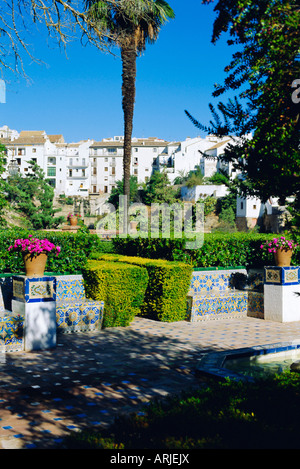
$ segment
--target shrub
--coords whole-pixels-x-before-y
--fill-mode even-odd
[[[89,256],[92,251],[102,251],[104,245],[106,248],[106,242],[100,240],[97,235],[78,232],[79,233],[71,233],[55,231],[34,231],[18,229],[13,229],[9,230],[0,230],[0,273],[20,273],[24,271],[23,259],[21,253],[15,252],[13,253],[8,251],[9,246],[13,244],[15,239],[22,238],[28,238],[29,233],[40,239],[47,239],[52,243],[61,247],[61,253],[59,257],[54,256],[48,258],[46,268],[47,272],[68,273],[80,272],[83,265],[86,263]]]
[[[104,300],[104,308],[103,327],[128,326],[135,316],[140,313],[140,309],[143,303],[145,292],[148,282],[148,277],[147,270],[136,265],[129,265],[128,263],[100,261],[89,260],[82,270],[85,287],[87,297],[97,300]]]
[[[155,259],[164,259],[172,261],[181,261],[190,263],[195,267],[231,267],[235,266],[256,267],[262,267],[265,265],[273,265],[274,261],[272,253],[261,253],[260,245],[266,240],[274,238],[274,234],[266,234],[237,232],[235,233],[208,233],[204,235],[204,244],[198,249],[190,250],[186,249],[186,239],[183,237],[178,239],[166,238],[115,238],[112,240],[115,252],[132,256],[137,256]],[[299,254],[295,253],[292,260],[294,265],[298,260]]]
[[[186,299],[190,284],[192,271],[192,266],[181,262],[171,262],[163,260],[156,260],[144,258],[125,256],[110,254],[98,255],[93,256],[108,261],[128,263],[142,267],[147,269],[149,279],[144,302],[141,308],[141,315],[148,318],[167,322],[186,320],[187,308]]]

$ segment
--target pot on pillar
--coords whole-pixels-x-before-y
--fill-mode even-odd
[[[57,256],[61,250],[60,246],[56,246],[47,239],[42,239],[34,238],[33,235],[29,235],[27,239],[16,239],[13,245],[8,248],[8,251],[16,252],[20,253],[23,258],[25,268],[26,276],[43,277],[48,257],[53,251]]]
[[[278,248],[274,254],[274,255],[276,266],[283,267],[289,267],[291,264],[291,260],[293,252],[293,250],[292,249],[288,249]]]
[[[26,277],[27,276],[29,276],[42,277],[44,274],[47,261],[47,257],[48,257],[46,253],[41,253],[36,255],[28,253],[27,253],[23,255],[25,270]]]
[[[298,244],[291,240],[286,239],[283,235],[279,237],[271,239],[273,240],[268,240],[260,246],[262,249],[267,251],[270,256],[273,252],[276,266],[281,267],[290,267],[291,263],[291,260],[294,250],[298,248]]]

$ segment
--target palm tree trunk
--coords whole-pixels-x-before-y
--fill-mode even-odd
[[[124,143],[123,166],[124,187],[124,191],[126,211],[127,216],[130,200],[130,177],[131,155],[131,145],[133,126],[133,120],[135,97],[136,66],[136,60],[137,56],[135,44],[130,44],[121,48],[122,68],[122,105],[124,116]]]

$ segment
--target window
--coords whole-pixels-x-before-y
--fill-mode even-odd
[[[97,187],[95,184],[93,187],[93,193],[96,193],[97,191]]]
[[[32,151],[34,153],[36,153],[36,148],[33,148]]]
[[[85,177],[86,173],[85,175],[85,169],[83,169],[82,172],[82,177]]]
[[[256,209],[256,205],[253,205],[253,209],[255,210]]]
[[[241,210],[243,210],[244,206],[243,202],[241,202],[240,206]]]
[[[115,172],[115,167],[112,167],[112,170],[111,174],[113,175],[117,174]]]
[[[134,169],[134,175],[137,175],[138,174],[138,170],[136,169]]]
[[[106,167],[104,169],[106,173],[108,171],[108,167]]]
[[[25,149],[23,148],[18,148],[17,154],[18,156],[25,155]]]
[[[104,186],[104,193],[107,193],[108,191],[108,186]]]
[[[56,168],[54,167],[48,167],[47,170],[47,176],[56,176]]]
[[[69,177],[72,177],[72,169],[70,169],[69,172]]]
[[[95,166],[93,169],[93,175],[97,175],[97,169]]]

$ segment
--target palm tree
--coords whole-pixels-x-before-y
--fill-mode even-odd
[[[158,37],[161,27],[167,20],[175,17],[173,10],[166,1],[162,0],[86,0],[86,7],[88,18],[94,22],[98,32],[102,33],[102,38],[107,36],[107,42],[120,48],[122,64],[122,105],[124,116],[124,148],[123,163],[124,185],[124,194],[127,199],[127,209],[129,205],[130,193],[130,179],[131,145],[133,125],[133,120],[136,86],[136,59],[145,49],[147,43],[154,43]]]

